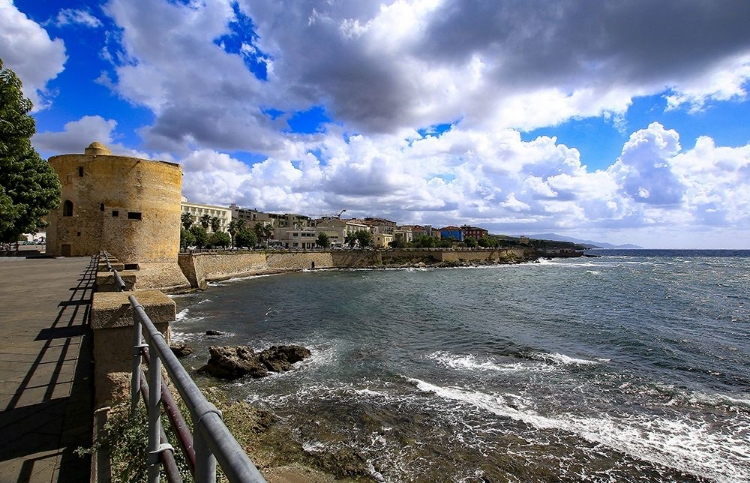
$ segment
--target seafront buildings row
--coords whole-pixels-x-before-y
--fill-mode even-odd
[[[194,222],[198,223],[204,217],[219,220],[219,231],[227,232],[230,221],[244,221],[245,225],[251,228],[259,223],[271,229],[271,243],[280,247],[294,249],[307,249],[314,248],[319,235],[325,233],[333,247],[343,246],[347,235],[363,230],[371,232],[373,236],[373,244],[377,247],[388,247],[397,237],[408,243],[422,235],[462,242],[469,238],[479,239],[489,234],[488,230],[468,225],[434,228],[430,225],[400,225],[396,222],[382,218],[372,217],[346,219],[341,217],[345,210],[335,214],[316,216],[308,216],[300,214],[284,214],[268,213],[252,209],[242,208],[234,203],[227,207],[189,202],[184,196],[181,203],[181,211],[192,216]],[[209,224],[208,231],[213,230]]]

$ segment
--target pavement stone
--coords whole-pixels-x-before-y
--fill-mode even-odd
[[[0,435],[0,483],[39,482],[88,482],[90,478],[90,458],[75,455],[75,448],[91,446],[93,403],[92,338],[88,320],[97,266],[91,258],[0,258]]]

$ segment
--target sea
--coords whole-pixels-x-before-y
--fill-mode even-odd
[[[280,344],[298,344],[310,348],[313,355],[286,374],[221,383],[196,375],[199,385],[221,385],[231,397],[274,413],[291,429],[292,443],[310,458],[346,460],[372,481],[708,481],[731,482],[750,481],[750,251],[592,250],[585,257],[477,267],[352,270],[319,270],[247,278],[212,284],[208,290],[174,297],[179,309],[172,336],[197,350],[184,363],[191,371],[207,361],[209,345],[245,345],[257,350]],[[206,337],[207,329],[221,331],[221,336]]]

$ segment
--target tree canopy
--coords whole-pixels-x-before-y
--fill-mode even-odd
[[[61,188],[57,175],[48,163],[40,157],[31,144],[31,138],[35,132],[35,120],[28,114],[33,106],[30,100],[23,97],[21,81],[12,70],[4,69],[0,58],[0,174],[0,241],[7,242],[16,241],[21,233],[35,233],[46,224],[42,218],[59,205]]]

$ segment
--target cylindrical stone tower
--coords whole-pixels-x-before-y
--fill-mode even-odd
[[[85,150],[85,154],[69,154],[50,157],[49,162],[59,177],[62,187],[60,207],[49,214],[47,236],[47,252],[56,256],[90,256],[106,250],[124,264],[170,263],[176,266],[179,248],[181,205],[181,167],[175,163],[112,155],[109,148],[95,141]]]

